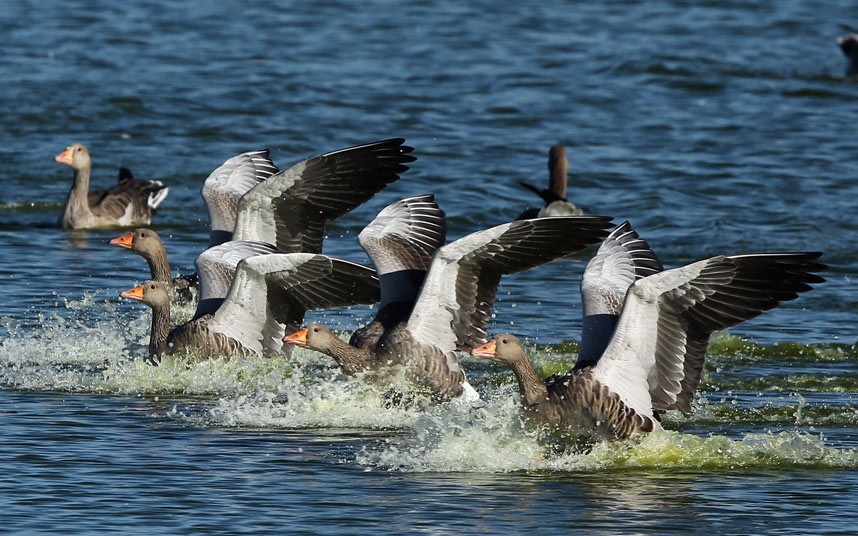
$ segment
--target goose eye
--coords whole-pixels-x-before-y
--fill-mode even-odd
[[[506,344],[508,343],[508,339],[505,338],[501,340],[502,344]]]
[[[77,150],[77,152],[81,152],[82,150],[83,149],[79,147],[75,150]]]
[[[155,285],[154,284],[150,284],[149,288],[153,290],[155,289]]]
[[[318,327],[314,327],[316,328],[313,328],[313,332],[317,333],[319,332],[319,328]]]

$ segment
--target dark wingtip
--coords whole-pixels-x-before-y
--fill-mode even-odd
[[[541,189],[530,184],[524,181],[518,181],[518,184],[526,189],[527,189],[538,195],[545,203],[547,205],[555,201],[566,201],[566,199],[558,195],[550,189]]]
[[[129,180],[134,180],[135,178],[132,172],[129,168],[125,167],[120,167],[118,174],[118,181]]]

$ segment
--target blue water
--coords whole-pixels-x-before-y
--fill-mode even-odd
[[[11,1],[0,12],[4,48],[0,60],[0,281],[0,482],[1,532],[358,534],[373,531],[432,534],[570,532],[610,534],[669,533],[850,534],[858,501],[858,420],[856,200],[858,196],[858,83],[842,76],[846,62],[835,43],[841,23],[856,25],[853,8],[815,1],[751,2],[618,1],[576,5],[558,2],[408,4],[379,0],[360,6],[345,2]],[[391,136],[405,136],[419,158],[401,180],[328,228],[325,252],[365,263],[355,235],[382,207],[401,197],[432,192],[449,216],[450,239],[511,219],[537,200],[516,182],[544,183],[548,146],[565,144],[570,158],[570,198],[589,211],[629,220],[671,268],[720,253],[785,250],[823,250],[827,281],[799,299],[713,338],[693,416],[667,415],[668,432],[637,442],[603,446],[586,455],[548,453],[518,421],[516,385],[508,371],[467,357],[462,361],[484,401],[479,407],[388,408],[372,389],[342,377],[326,357],[298,351],[292,363],[265,360],[145,366],[148,311],[117,296],[148,275],[142,259],[107,245],[117,231],[65,232],[55,227],[72,175],[52,158],[71,142],[85,142],[93,155],[93,186],[111,184],[120,165],[171,186],[154,225],[165,239],[174,268],[187,273],[207,241],[207,213],[198,192],[207,173],[233,154],[267,146],[279,167],[340,147]],[[546,374],[572,366],[580,330],[579,276],[592,250],[503,280],[491,332],[512,331],[527,337],[538,368]],[[371,316],[370,307],[312,315],[348,332]]]

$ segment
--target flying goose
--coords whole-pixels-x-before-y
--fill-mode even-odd
[[[593,216],[589,217],[564,217],[514,221],[468,235],[440,248],[435,255],[413,308],[408,315],[385,330],[374,346],[366,344],[359,348],[343,342],[322,324],[314,323],[283,339],[288,343],[307,347],[333,357],[347,375],[363,374],[373,378],[386,376],[404,367],[406,376],[417,388],[440,400],[455,398],[464,395],[471,400],[477,396],[468,383],[455,355],[456,350],[469,351],[485,341],[486,331],[500,280],[503,275],[521,272],[580,249],[603,238],[610,221],[608,217]],[[384,286],[381,301],[386,301]]]
[[[325,223],[347,213],[366,201],[408,169],[406,164],[417,159],[409,154],[414,148],[404,145],[404,139],[394,138],[341,149],[305,160],[279,173],[269,157],[268,150],[251,151],[231,158],[212,172],[206,180],[202,193],[209,211],[211,226],[209,247],[231,240],[263,242],[270,244],[281,253],[306,252],[321,253]],[[114,245],[139,253],[148,259],[152,280],[167,281],[170,271],[165,249],[156,232],[145,229],[139,229],[109,241]],[[143,238],[146,244],[137,244]]]
[[[568,172],[568,161],[566,156],[565,147],[559,145],[550,147],[548,160],[549,178],[548,188],[541,189],[526,182],[519,181],[520,185],[536,194],[544,201],[544,205],[541,209],[529,208],[520,214],[517,219],[528,219],[540,217],[559,216],[572,216],[583,215],[583,211],[567,200],[566,196]]]
[[[534,424],[546,426],[551,433],[568,443],[582,445],[602,440],[621,439],[661,429],[658,413],[674,409],[690,414],[692,397],[699,383],[709,337],[712,332],[734,326],[796,297],[824,279],[814,273],[827,268],[816,261],[820,253],[759,253],[714,257],[638,279],[628,288],[620,317],[607,348],[595,364],[576,368],[564,375],[541,380],[528,360],[521,342],[512,334],[501,334],[471,352],[475,357],[498,360],[512,369],[518,381],[524,415]]]
[[[162,355],[187,352],[198,358],[221,356],[279,355],[284,353],[282,338],[287,328],[293,331],[299,327],[307,310],[333,308],[363,303],[372,303],[378,300],[378,283],[372,270],[357,264],[317,254],[301,253],[270,253],[271,245],[241,241],[232,241],[209,249],[198,257],[196,265],[201,279],[201,299],[194,319],[170,329],[170,287],[163,282],[151,280],[121,293],[122,297],[144,302],[153,310],[149,348],[150,361],[157,363]],[[234,277],[229,276],[234,267]]]
[[[59,225],[64,229],[102,228],[106,227],[148,225],[156,209],[169,193],[169,188],[159,181],[147,181],[134,179],[129,170],[123,167],[120,171],[118,184],[110,189],[90,192],[91,158],[87,147],[78,142],[69,146],[55,157],[55,161],[70,166],[74,171],[74,180],[69,192],[63,213],[59,220]]]

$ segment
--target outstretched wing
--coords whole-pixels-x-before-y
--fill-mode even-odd
[[[381,282],[381,309],[390,303],[403,302],[413,305],[436,250],[444,244],[446,237],[446,224],[445,213],[434,201],[432,194],[403,199],[385,207],[372,222],[363,229],[357,239],[372,261]]]
[[[195,265],[199,278],[200,300],[193,318],[198,318],[206,314],[214,313],[220,306],[227,294],[232,284],[236,268],[241,261],[252,256],[269,254],[275,252],[274,247],[269,244],[249,241],[230,241],[217,246],[209,248],[199,255],[195,261]]]
[[[202,196],[207,206],[210,219],[210,236],[209,247],[223,243],[231,239],[234,229],[239,198],[257,185],[279,171],[269,157],[269,149],[264,149],[242,153],[227,160],[207,177],[202,189]]]
[[[583,315],[581,346],[576,364],[576,368],[592,365],[598,361],[608,344],[620,315],[627,290],[636,280],[662,271],[663,267],[647,242],[641,239],[627,220],[608,235],[595,255],[586,266],[581,284]]]
[[[250,239],[274,244],[280,252],[321,252],[325,223],[342,215],[362,204],[408,169],[405,164],[416,159],[409,154],[412,150],[400,137],[351,147],[311,158],[274,175],[245,194],[240,201],[234,239]]]
[[[247,258],[238,265],[233,283],[225,300],[208,324],[210,329],[232,338],[261,355],[280,354],[286,324],[298,328],[307,310],[327,309],[377,301],[379,293],[377,280],[372,269],[353,263],[317,254],[270,254]]]
[[[594,369],[599,379],[620,395],[625,403],[644,415],[671,409],[691,410],[690,403],[699,381],[709,336],[713,331],[734,326],[782,303],[796,298],[799,293],[811,290],[810,284],[825,281],[814,273],[826,268],[816,261],[821,253],[766,253],[714,257],[679,268],[666,271],[639,280],[629,289],[621,317],[609,346]]]
[[[501,276],[526,270],[581,249],[605,238],[611,218],[599,216],[580,216],[514,221],[468,235],[441,248],[435,256],[422,290],[407,325],[410,332],[420,343],[437,346],[446,353],[458,349],[468,351],[485,342],[488,323]]]

